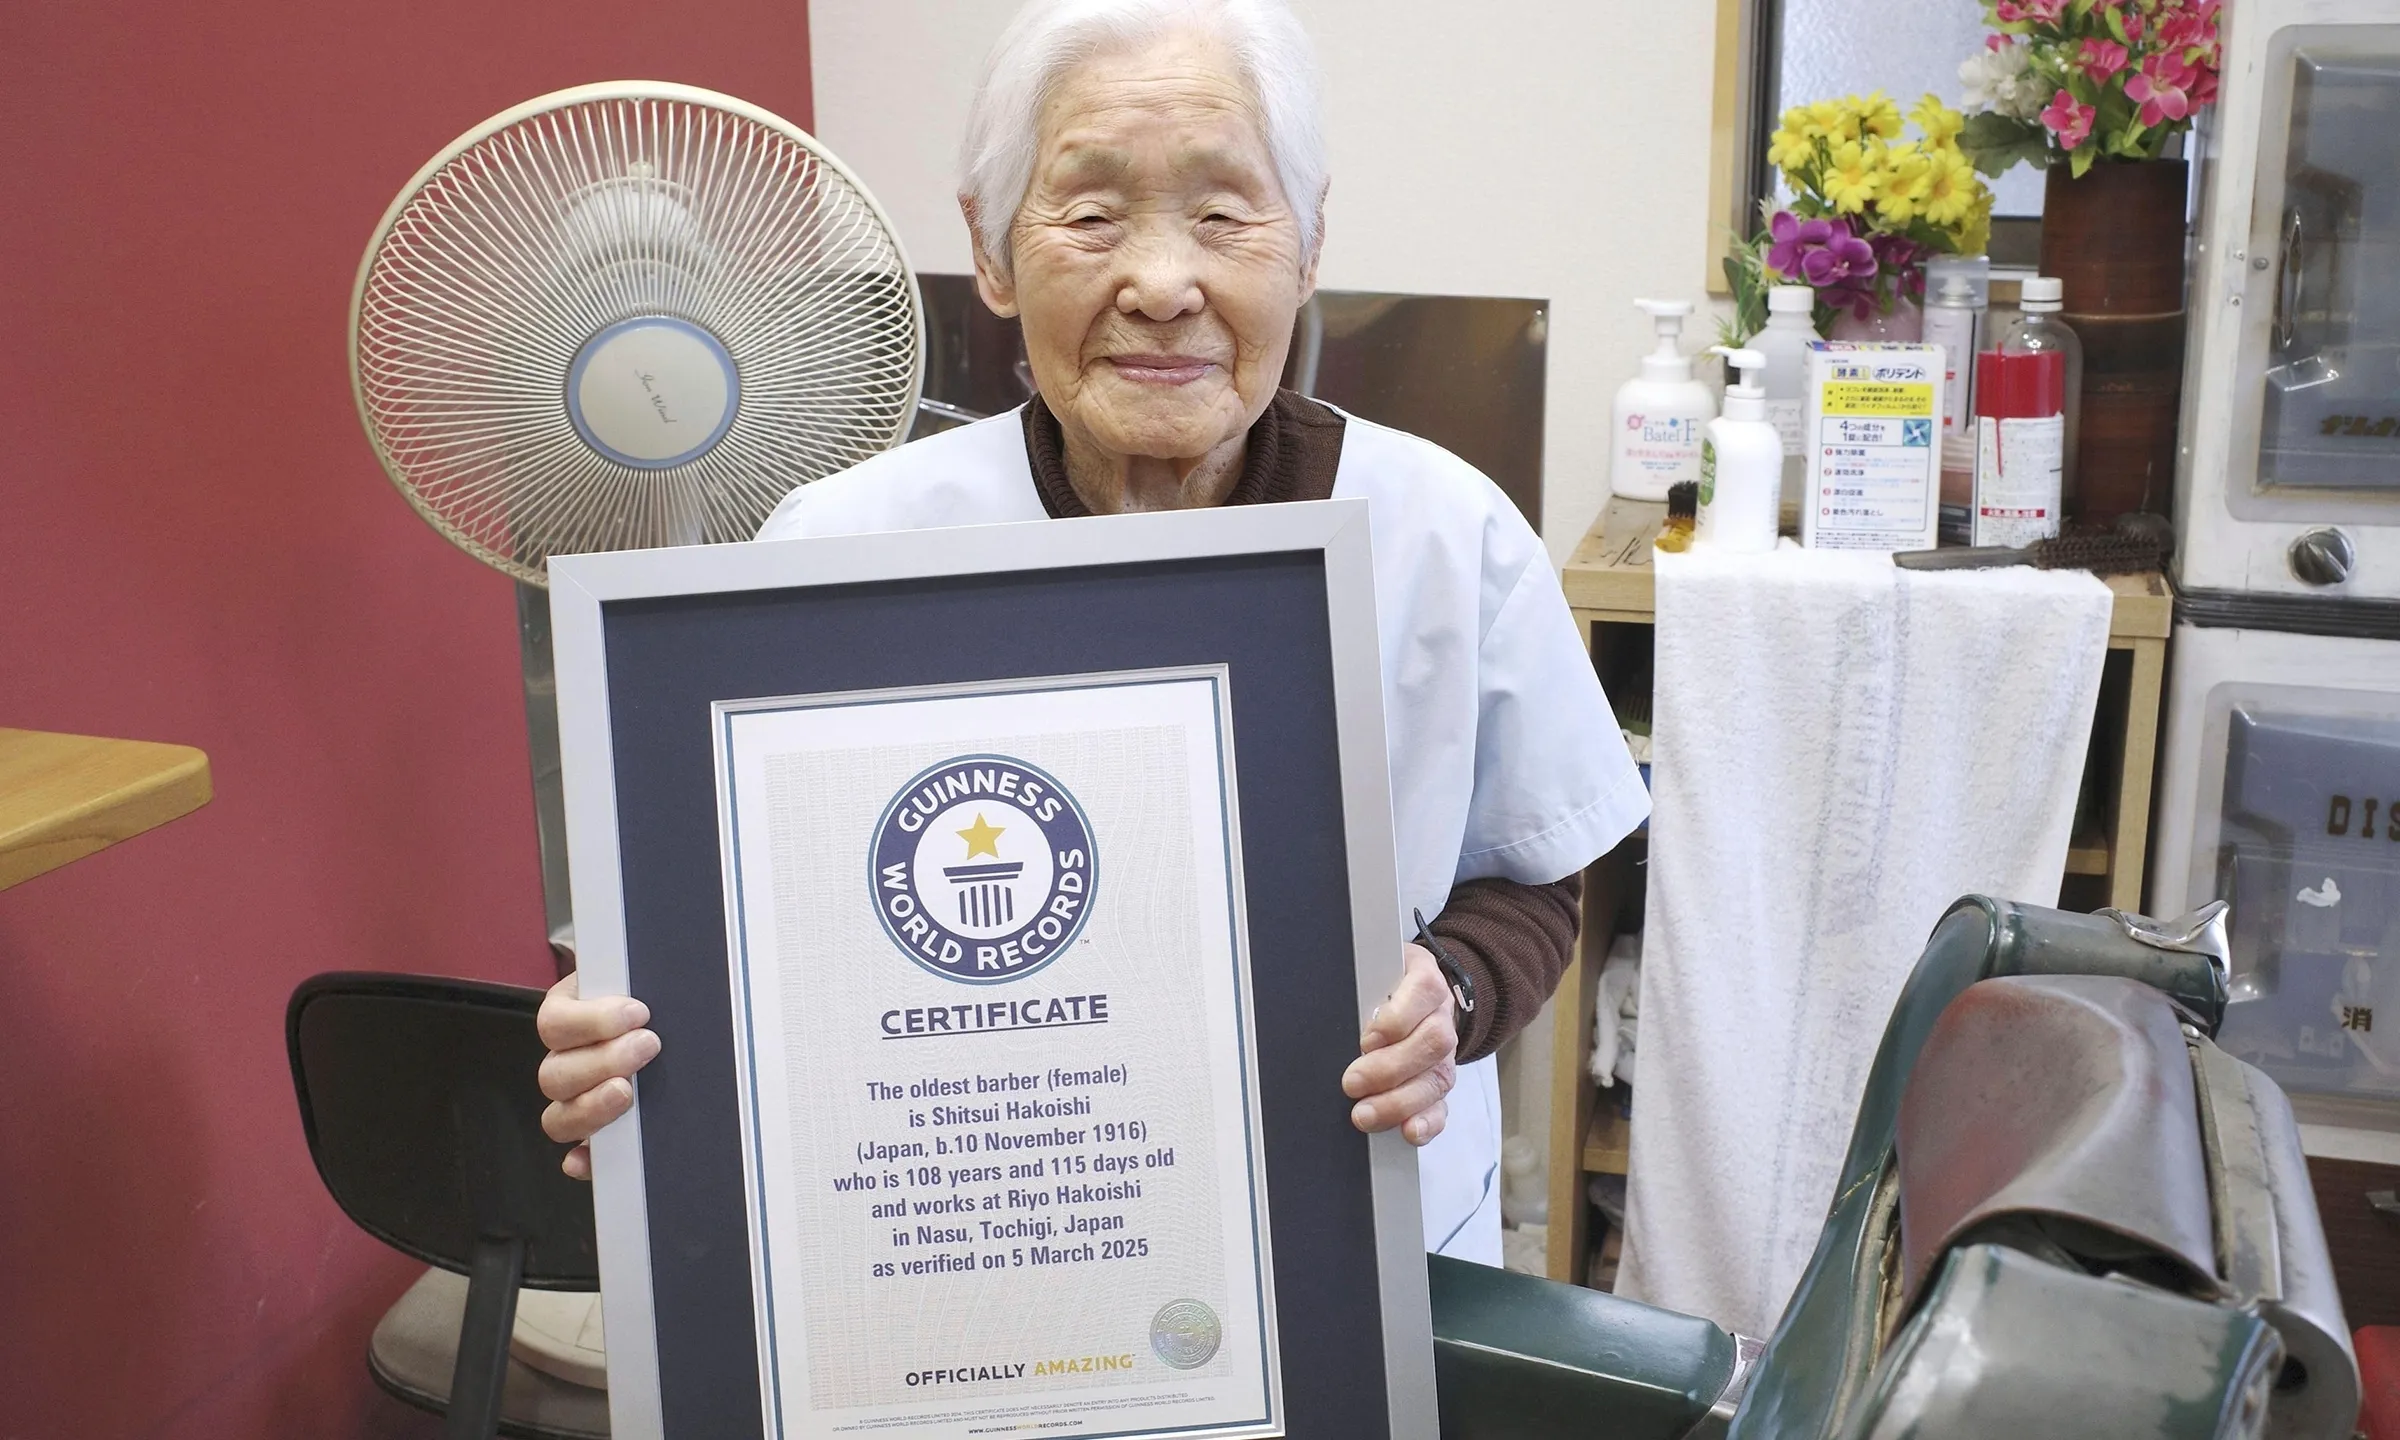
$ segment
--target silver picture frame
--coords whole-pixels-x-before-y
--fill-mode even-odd
[[[1359,1020],[1362,1026],[1388,990],[1405,938],[1399,908],[1367,501],[1346,500],[554,557],[549,566],[567,837],[583,996],[626,995],[630,975],[604,608],[615,602],[1191,561],[1197,558],[1318,552],[1322,555]],[[594,1199],[608,1349],[612,1433],[624,1440],[664,1440],[639,1080],[632,1109],[592,1139]],[[1393,1440],[1435,1440],[1438,1424],[1416,1151],[1394,1131],[1367,1137],[1389,1433]]]

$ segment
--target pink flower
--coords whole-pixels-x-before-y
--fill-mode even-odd
[[[2164,52],[2179,53],[2184,59],[2205,67],[2214,67],[2218,56],[2218,34],[2215,0],[2208,0],[2205,4],[2176,12],[2162,21],[2158,30],[2157,48]]]
[[[2058,24],[2070,0],[1998,0],[1996,11],[1998,19],[2004,23],[2027,22],[2041,24]]]
[[[2129,61],[2126,47],[2106,39],[2088,38],[2080,43],[2079,64],[2093,80],[2104,81],[2121,71]]]
[[[2145,127],[2156,127],[2168,121],[2183,121],[2190,115],[2194,103],[2189,92],[2199,80],[2199,74],[2179,53],[2156,53],[2143,59],[2136,74],[2126,81],[2126,96],[2139,104],[2137,118]]]
[[[2060,89],[2047,109],[2042,110],[2039,118],[2045,126],[2055,134],[2062,149],[2073,151],[2088,139],[2096,117],[2096,107],[2078,102],[2068,90]]]

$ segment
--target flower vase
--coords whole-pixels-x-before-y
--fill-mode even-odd
[[[1873,311],[1863,320],[1847,309],[1840,310],[1832,321],[1827,339],[1857,342],[1919,343],[1922,339],[1922,310],[1920,301],[1906,298],[1896,298],[1889,312]]]
[[[2062,319],[2082,343],[2083,369],[2074,494],[2069,499],[2069,518],[2104,524],[2122,513],[2163,510],[2173,487],[2186,323],[2185,276],[2188,163],[2180,158],[2143,161],[2100,160],[2079,178],[2062,162],[2048,170],[2040,250],[2040,272],[2063,283]]]

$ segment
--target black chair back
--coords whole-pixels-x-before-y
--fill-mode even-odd
[[[287,1007],[287,1042],[304,1132],[320,1177],[339,1206],[368,1233],[421,1261],[471,1277],[448,1413],[448,1435],[481,1438],[494,1434],[518,1287],[594,1291],[599,1283],[590,1188],[559,1170],[564,1149],[543,1133],[537,1072],[545,1051],[534,1024],[541,991],[448,978],[372,973],[330,973],[302,982]]]

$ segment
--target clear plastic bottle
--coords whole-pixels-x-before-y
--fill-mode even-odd
[[[1976,450],[1970,540],[1975,545],[2019,546],[2058,534],[2071,499],[2081,361],[2078,338],[2057,318],[2060,285],[2056,279],[2037,277],[2024,282],[2021,315],[2002,328],[1993,346],[1976,356],[1974,394]]]
[[[1784,448],[1780,508],[1795,517],[1806,485],[1805,411],[1808,382],[1808,343],[1823,339],[1813,326],[1814,290],[1806,285],[1774,286],[1768,292],[1769,315],[1765,326],[1747,342],[1748,348],[1767,358],[1763,378],[1767,420],[1775,426]]]
[[[2064,367],[2064,445],[2061,480],[2063,507],[2071,515],[2076,509],[2077,484],[2076,465],[2083,358],[2080,340],[2060,318],[2063,301],[2062,281],[2054,277],[2036,276],[2022,282],[2020,313],[2001,328],[1992,347],[2007,355],[2053,351],[2062,354]]]

